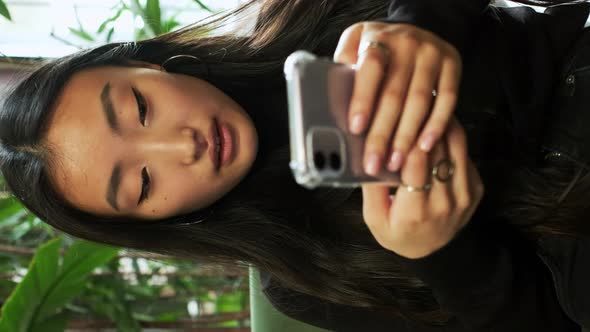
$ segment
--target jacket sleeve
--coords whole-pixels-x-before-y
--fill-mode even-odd
[[[489,5],[490,0],[391,0],[388,12],[388,17],[380,20],[393,23],[405,23],[412,24],[435,33],[453,45],[460,50],[464,48],[472,33],[474,24]]]
[[[507,226],[503,227],[501,222],[489,220],[482,213],[476,214],[470,223],[447,245],[428,256],[418,259],[398,258],[404,270],[418,277],[430,286],[441,307],[456,316],[462,326],[469,331],[548,331],[579,331],[579,327],[570,320],[559,305],[550,271],[543,264],[536,254],[532,245]]]

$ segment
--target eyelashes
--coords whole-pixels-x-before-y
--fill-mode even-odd
[[[146,167],[144,167],[141,173],[142,183],[140,196],[138,200],[138,205],[139,205],[148,198],[150,189],[151,180],[148,172]]]
[[[131,87],[136,100],[138,112],[139,121],[142,126],[146,127],[146,118],[148,110],[146,101],[142,94],[134,87]],[[145,201],[149,196],[151,180],[148,172],[146,167],[143,167],[141,173],[141,192],[138,201],[138,205]]]
[[[147,104],[144,97],[143,96],[137,89],[133,87],[132,90],[136,100],[137,104],[138,111],[139,117],[139,121],[145,128],[146,124],[146,118],[148,110],[147,109]]]

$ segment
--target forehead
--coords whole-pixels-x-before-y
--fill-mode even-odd
[[[111,135],[104,116],[100,100],[100,93],[105,84],[110,80],[117,77],[123,68],[104,67],[81,71],[73,76],[66,84],[56,100],[51,118],[48,121],[47,131],[45,139],[53,154],[52,167],[50,171],[50,177],[55,186],[57,191],[63,195],[67,201],[83,208],[91,209],[87,202],[97,202],[104,193],[106,184],[113,162],[109,148],[109,144],[104,144]]]

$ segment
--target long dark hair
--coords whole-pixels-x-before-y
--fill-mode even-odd
[[[360,191],[348,189],[304,189],[295,183],[288,168],[289,150],[286,134],[285,89],[281,73],[284,58],[295,49],[306,49],[320,55],[331,55],[342,31],[353,23],[385,16],[387,7],[384,0],[357,1],[353,0],[271,0],[263,1],[252,35],[234,34],[215,35],[210,33],[236,17],[246,19],[256,2],[251,2],[213,20],[140,42],[114,43],[87,50],[46,63],[20,82],[5,101],[0,116],[0,150],[1,170],[12,192],[32,212],[56,228],[75,236],[97,242],[221,264],[254,265],[272,275],[287,287],[336,303],[372,308],[433,324],[443,324],[451,317],[439,307],[430,290],[422,281],[403,272],[392,253],[377,243],[362,221],[362,203]],[[46,122],[54,107],[54,101],[72,75],[83,69],[105,65],[129,66],[131,59],[160,64],[178,54],[188,54],[200,58],[200,63],[182,58],[167,65],[166,70],[206,79],[240,103],[253,119],[260,136],[259,153],[250,173],[228,194],[210,206],[211,213],[202,224],[182,224],[203,216],[201,211],[153,223],[137,220],[110,218],[92,215],[68,205],[52,187],[47,175],[51,164],[51,153],[43,144]],[[516,215],[526,203],[539,209],[539,219],[544,221],[543,225],[530,218],[528,224],[516,219],[530,234],[563,230],[559,213],[553,223],[545,218],[543,204],[553,207],[552,195],[542,195],[537,189],[547,187],[547,182],[523,182],[529,201],[507,201]],[[569,172],[559,172],[563,177],[553,177],[552,190],[562,191],[570,180]],[[565,217],[573,223],[580,215],[568,210]],[[544,181],[538,172],[528,177]],[[578,201],[581,212],[588,206]],[[590,188],[576,188],[586,194]],[[520,191],[509,197],[523,197]]]

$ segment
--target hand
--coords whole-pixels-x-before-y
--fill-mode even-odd
[[[365,145],[363,161],[368,174],[375,175],[381,170],[384,161],[388,162],[388,170],[399,171],[410,148],[416,144],[416,137],[428,117],[418,141],[423,151],[429,151],[434,144],[444,133],[455,107],[462,68],[460,55],[454,47],[431,32],[416,27],[412,25],[374,22],[362,22],[353,25],[344,31],[340,38],[334,57],[336,61],[356,66],[357,71],[349,113],[350,132],[357,134],[362,133],[369,125],[370,120],[373,115]],[[370,42],[379,42],[383,47],[362,48]],[[433,106],[433,91],[437,92]]]
[[[403,183],[415,186],[421,186],[432,182],[431,190],[410,192],[403,187],[398,188],[395,196],[390,197],[388,185],[380,184],[367,184],[362,186],[363,200],[363,218],[374,237],[381,246],[407,258],[415,259],[427,256],[450,242],[457,232],[468,223],[480,202],[484,192],[484,187],[478,172],[467,154],[467,144],[464,131],[457,120],[453,118],[443,139],[437,143],[431,152],[427,153],[415,147],[410,152],[406,163],[401,171]],[[454,173],[448,181],[443,183],[435,179],[430,175],[433,165],[445,158],[452,160],[455,166]]]

